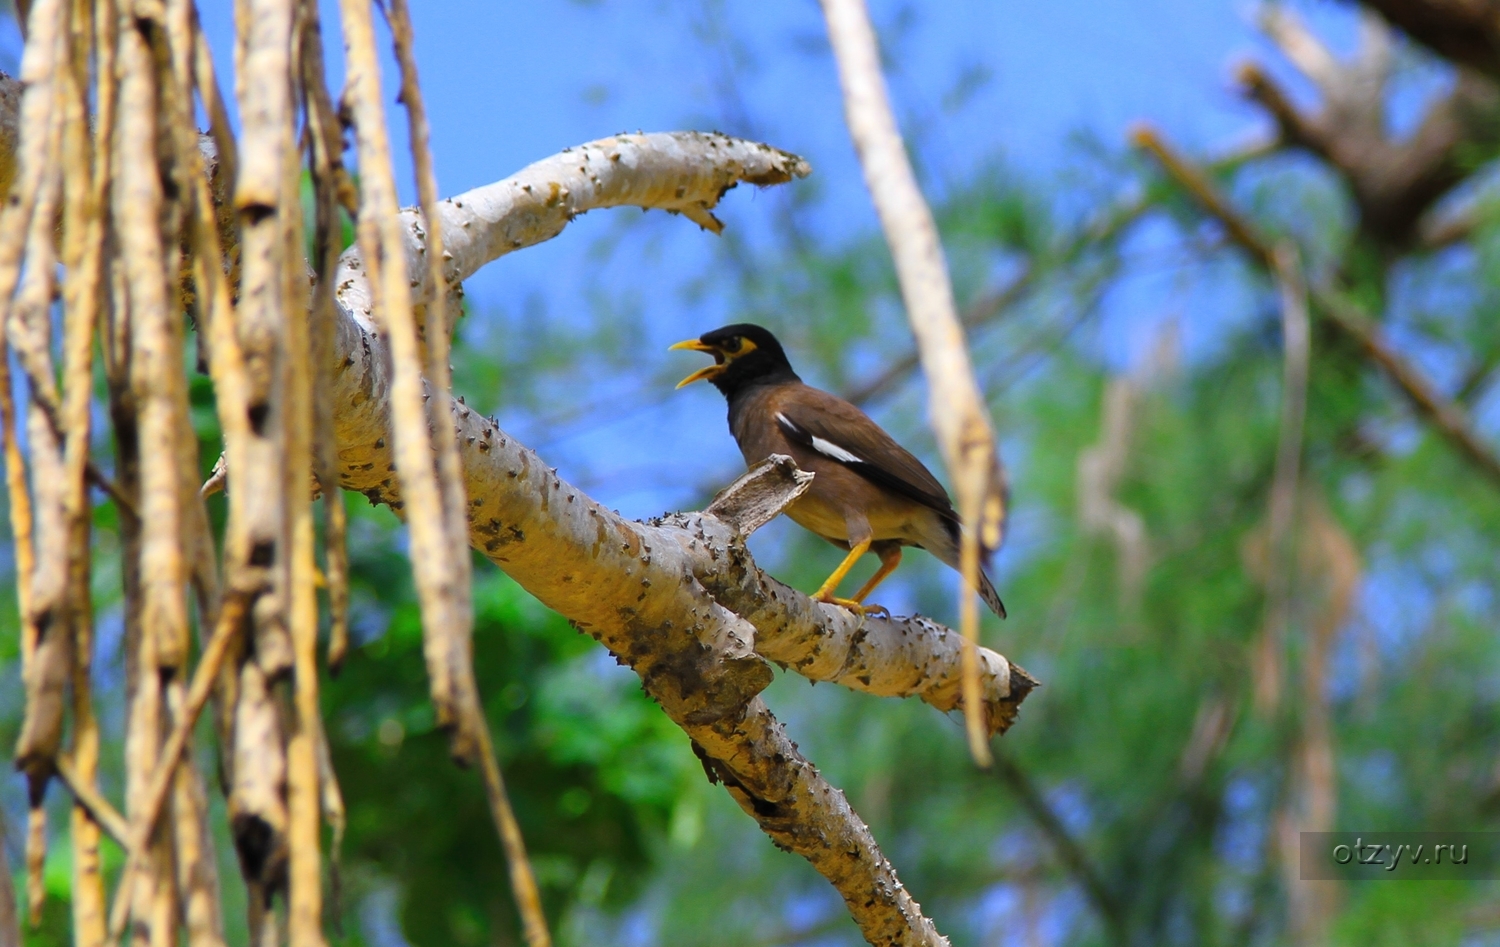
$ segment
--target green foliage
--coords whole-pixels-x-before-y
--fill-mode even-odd
[[[513,582],[486,565],[478,569],[475,590],[475,663],[508,785],[551,916],[560,916],[582,892],[595,904],[620,906],[638,892],[641,870],[671,823],[678,797],[700,771],[680,732],[644,696],[634,675],[601,661],[597,646],[526,595]],[[357,930],[359,899],[398,886],[401,924],[407,930],[432,932],[437,942],[489,944],[517,927],[505,869],[478,777],[450,764],[445,737],[432,726],[419,622],[393,516],[350,503],[357,631],[370,639],[352,650],[341,672],[323,691],[331,746],[349,814],[344,860],[350,877],[345,925]]]

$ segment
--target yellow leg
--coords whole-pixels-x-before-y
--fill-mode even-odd
[[[851,548],[850,552],[842,562],[814,594],[815,599],[826,602],[835,602],[834,594],[838,586],[858,559],[870,549],[871,539],[866,539]]]
[[[853,601],[862,603],[874,589],[898,567],[902,558],[902,552],[901,547],[895,546],[884,549],[881,554],[881,566],[877,571],[853,597]],[[870,606],[875,609],[880,606]]]

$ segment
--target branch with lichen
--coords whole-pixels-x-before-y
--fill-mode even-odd
[[[471,247],[484,246],[486,252],[457,254],[449,276],[451,286],[496,256],[553,237],[570,218],[594,208],[661,201],[669,210],[700,203],[705,213],[736,180],[780,182],[808,172],[801,159],[760,145],[716,135],[674,133],[621,136],[573,149],[529,167],[515,177],[447,200],[446,233],[464,232]],[[486,419],[457,402],[452,409],[470,497],[470,543],[556,611],[576,621],[589,613],[606,612],[621,603],[601,602],[596,585],[631,564],[610,558],[598,532],[605,527],[635,544],[698,537],[681,525],[633,523],[603,508],[566,484],[534,454]],[[717,545],[700,541],[689,569],[732,609],[756,620],[758,651],[806,675],[889,696],[925,695],[944,711],[956,706],[957,641],[950,631],[923,618],[859,618],[835,606],[817,603],[760,573],[727,533],[707,531]],[[370,329],[365,287],[357,257],[346,255],[336,292],[351,316],[339,324],[336,394],[341,485],[401,511],[405,506],[393,468],[382,398],[389,386],[381,335]],[[1002,718],[1008,661],[984,651],[986,706],[996,721]],[[551,524],[559,545],[546,544],[520,524],[540,518]],[[744,572],[729,565],[728,556],[743,557]],[[641,592],[638,587],[623,603],[633,603]],[[407,230],[420,240],[421,227]]]

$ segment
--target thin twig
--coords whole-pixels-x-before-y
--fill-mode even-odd
[[[93,398],[93,341],[103,303],[103,263],[113,132],[114,76],[100,73],[98,130],[89,136],[88,98],[90,54],[96,43],[96,18],[115,14],[111,3],[95,5],[74,0],[69,68],[63,73],[65,195],[64,230],[64,378],[63,417],[66,433],[65,459],[69,632],[73,638],[71,689],[73,718],[72,759],[77,769],[77,781],[92,787],[97,779],[100,737],[94,710],[91,677],[94,641],[91,589],[90,532],[92,509],[87,485],[100,474],[89,459]],[[100,849],[100,825],[84,806],[75,806],[70,816],[73,874],[71,894],[75,947],[103,947],[107,933],[107,902]]]
[[[428,401],[443,500],[444,524],[449,542],[461,546],[468,535],[463,473],[454,429],[443,402],[451,387],[449,357],[451,328],[448,310],[450,287],[444,271],[448,255],[444,248],[443,227],[438,210],[438,192],[430,145],[430,130],[419,82],[413,43],[412,24],[405,0],[390,0],[387,14],[401,75],[401,102],[405,105],[409,119],[409,132],[420,205],[426,232],[426,254],[428,289],[424,335],[427,349],[426,380],[432,396]]]
[[[113,479],[99,469],[91,460],[86,467],[86,475],[89,482],[104,492],[115,505],[120,514],[138,520],[139,516],[131,500]]]
[[[336,935],[343,937],[342,916],[342,846],[347,824],[345,803],[334,768],[325,730],[320,722],[317,745],[320,786],[320,798],[323,817],[330,827],[329,862],[329,887],[328,910]]]
[[[430,291],[426,303],[427,382],[434,396],[428,402],[437,457],[447,540],[454,548],[462,548],[468,532],[462,470],[454,429],[448,414],[449,364],[448,283],[445,274],[441,219],[437,211],[438,193],[429,140],[430,131],[419,83],[410,16],[405,0],[390,0],[386,11],[401,75],[401,99],[409,116],[409,132],[423,221],[426,227],[426,258]],[[550,947],[551,941],[539,893],[520,829],[507,796],[502,773],[481,707],[476,705],[473,729],[478,738],[479,761],[491,812],[501,839],[515,899],[529,947]]]
[[[4,442],[4,449],[10,530],[15,561],[14,566],[19,615],[23,617],[31,613],[32,575],[35,567],[33,539],[34,522],[30,495],[26,481],[26,464],[18,442],[13,380],[11,373],[9,349],[4,331],[0,328],[0,437]],[[28,635],[23,637],[23,667],[29,659],[33,643]]]
[[[345,180],[341,161],[342,133],[326,84],[323,57],[323,40],[317,3],[307,0],[302,6],[301,82],[306,123],[305,136],[314,189],[314,259],[315,283],[312,296],[310,342],[313,373],[314,455],[316,476],[323,495],[324,545],[330,617],[327,663],[331,675],[338,673],[348,649],[349,571],[347,549],[347,519],[337,470],[337,439],[333,417],[334,342],[336,313],[333,286],[342,236],[338,191]]]
[[[137,874],[144,869],[148,846],[178,762],[212,690],[221,667],[245,623],[250,602],[249,596],[231,587],[221,607],[218,624],[195,669],[182,710],[151,774],[140,810],[122,835],[128,852],[127,861],[111,915],[111,938],[116,940],[124,919],[116,920],[130,902],[131,887]]]
[[[1293,534],[1310,360],[1310,335],[1306,288],[1295,248],[1287,242],[1275,247],[1273,272],[1281,298],[1284,356],[1280,430],[1270,497],[1265,618],[1258,660],[1256,698],[1262,712],[1270,712],[1278,697],[1282,648],[1285,638],[1293,576],[1296,567]]]
[[[289,873],[288,940],[299,947],[318,947],[324,942],[322,927],[321,779],[319,775],[318,744],[321,729],[317,659],[318,609],[316,592],[315,531],[307,479],[314,470],[314,376],[310,358],[312,336],[303,251],[303,216],[300,197],[300,153],[290,147],[282,157],[278,216],[282,226],[284,311],[288,314],[284,357],[286,368],[285,488],[290,522],[290,596],[289,619],[293,656],[293,700],[295,712],[287,743]],[[304,33],[301,21],[309,4],[283,0],[295,12],[289,37],[294,54],[290,73],[294,85],[304,74],[299,61]]]
[[[510,803],[491,737],[487,721],[481,719],[475,724],[480,743],[479,763],[489,806],[502,843],[514,898],[523,921],[524,933],[529,947],[549,947],[551,940],[541,902],[539,890],[525,847],[524,839]]]
[[[90,815],[109,836],[124,849],[128,849],[129,828],[126,819],[102,794],[95,785],[82,779],[68,754],[60,754],[54,762],[57,775],[63,784],[74,797],[78,804],[87,809]]]
[[[367,272],[375,317],[387,334],[393,373],[389,397],[396,460],[411,540],[410,555],[423,617],[424,651],[437,723],[450,730],[450,752],[459,760],[473,760],[478,746],[474,725],[479,711],[472,670],[472,603],[470,599],[470,558],[461,538],[449,536],[447,512],[450,491],[462,491],[462,484],[448,483],[449,464],[441,460],[434,464],[421,356],[393,173],[369,0],[340,0],[347,57],[345,99],[352,111],[358,146],[362,198],[357,230],[360,258]]]
[[[965,638],[963,687],[966,728],[972,757],[982,767],[989,764],[988,734],[980,704],[980,685],[976,653],[979,625],[974,592],[978,587],[982,549],[997,549],[1002,539],[1006,493],[988,413],[975,377],[954,303],[947,267],[933,217],[916,181],[887,97],[876,36],[863,0],[821,0],[844,94],[846,120],[891,252],[930,391],[929,416],[955,487],[963,520],[967,525],[959,545],[964,588],[960,601],[960,625]]]

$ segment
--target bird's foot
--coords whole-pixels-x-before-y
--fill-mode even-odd
[[[886,607],[878,604],[866,604],[853,599],[840,598],[830,595],[817,597],[817,600],[842,607],[861,615],[876,614],[888,618],[890,617],[890,612]]]

